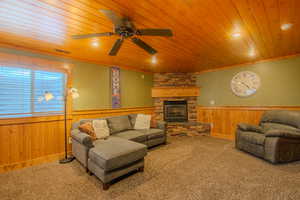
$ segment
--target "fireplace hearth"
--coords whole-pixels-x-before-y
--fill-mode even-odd
[[[164,101],[164,121],[169,122],[187,122],[188,120],[188,114],[187,101],[183,100],[185,101]]]

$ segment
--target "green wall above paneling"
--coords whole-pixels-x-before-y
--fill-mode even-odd
[[[77,88],[80,94],[80,98],[73,100],[73,108],[76,110],[81,110],[100,109],[111,108],[110,97],[110,78],[109,67],[101,67],[94,64],[90,64],[86,63],[76,62],[73,71],[73,87]]]
[[[101,66],[101,65],[82,62],[76,60],[41,54],[38,54],[27,51],[11,49],[12,48],[0,48],[0,52],[42,58],[59,61],[66,61],[74,64],[72,81],[73,79],[73,87],[77,88],[80,94],[80,98],[73,100],[73,110],[81,110],[104,109],[111,108],[110,74],[110,68],[106,66]],[[121,69],[121,104],[123,108],[152,106],[151,88],[152,86],[152,74],[145,73]]]
[[[145,73],[126,70],[121,70],[121,101],[122,107],[142,107],[153,106],[153,104],[151,94],[151,89],[153,86],[153,76],[154,75]]]
[[[201,87],[201,93],[198,99],[198,105],[203,106],[300,106],[300,57],[294,57],[292,58],[268,62],[264,62],[256,64],[232,68],[213,72],[209,72],[197,75],[197,85]],[[230,85],[231,80],[234,75],[242,71],[251,71],[257,73],[260,77],[261,81],[261,85],[257,93],[249,97],[239,97],[233,94]],[[215,101],[214,105],[209,102]]]

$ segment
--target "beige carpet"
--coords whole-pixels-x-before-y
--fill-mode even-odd
[[[300,162],[296,162],[282,165],[272,165],[264,161],[245,153],[235,150],[232,142],[202,136],[194,137],[189,137],[184,136],[170,138],[169,144],[165,146],[161,146],[150,151],[146,158],[145,173],[136,173],[112,185],[108,191],[103,191],[100,182],[93,176],[86,175],[85,171],[76,161],[66,165],[60,165],[56,163],[51,163],[24,169],[4,174],[0,174],[0,200],[13,199],[53,199],[57,200],[64,199],[109,199],[132,200],[201,200],[219,200],[223,199],[228,200],[234,199],[239,200],[280,200],[291,199],[300,200]]]

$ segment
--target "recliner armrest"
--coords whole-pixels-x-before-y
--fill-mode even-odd
[[[238,128],[243,131],[247,131],[261,133],[263,134],[264,132],[263,133],[263,128],[259,126],[255,125],[252,125],[244,123],[240,123],[239,125],[238,123]]]
[[[296,130],[282,129],[272,129],[270,130],[265,133],[266,137],[280,137],[292,139],[300,139],[300,130]]]
[[[85,146],[89,148],[92,148],[93,146],[92,138],[87,134],[83,132],[82,133],[79,129],[75,129],[71,131],[71,137],[78,142]]]

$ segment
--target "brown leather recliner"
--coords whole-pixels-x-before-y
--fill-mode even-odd
[[[262,158],[269,161],[273,163],[280,163],[300,160],[300,111],[273,110],[275,111],[266,111],[262,117],[259,126],[255,125],[251,125],[242,123],[238,125],[236,132],[236,148],[247,152]]]

